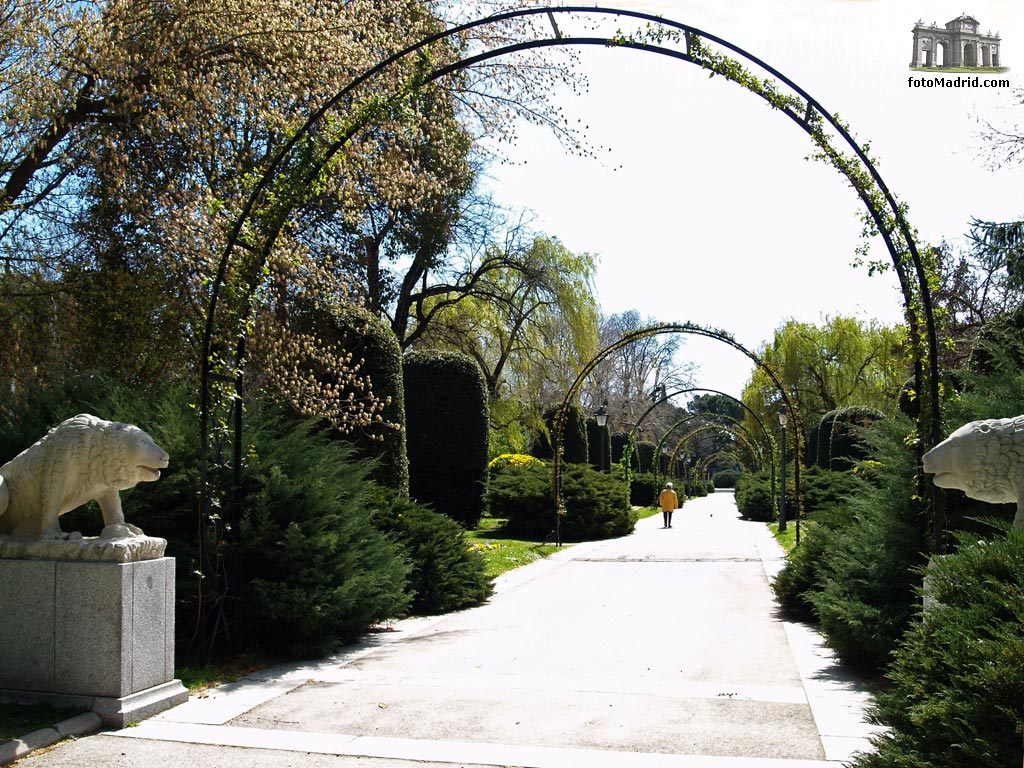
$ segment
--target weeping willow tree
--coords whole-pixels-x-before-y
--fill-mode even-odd
[[[896,411],[900,392],[911,373],[906,330],[848,317],[828,317],[819,325],[790,320],[777,329],[771,342],[765,343],[758,352],[759,356],[776,371],[790,395],[799,401],[801,416],[808,421],[800,426],[806,434],[825,412],[854,405],[871,407],[888,415]],[[777,390],[761,369],[756,369],[744,390],[743,402],[764,421],[773,420],[778,398]]]

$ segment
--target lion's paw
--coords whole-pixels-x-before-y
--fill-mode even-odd
[[[108,525],[102,529],[100,536],[101,539],[113,540],[131,538],[138,535],[143,535],[140,529],[136,526],[125,523]]]

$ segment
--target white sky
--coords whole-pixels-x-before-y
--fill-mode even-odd
[[[860,203],[844,178],[828,166],[805,159],[812,147],[804,132],[757,97],[690,64],[648,53],[593,47],[582,51],[580,68],[591,84],[585,96],[558,95],[567,113],[589,127],[590,142],[603,148],[599,161],[569,156],[548,132],[526,129],[509,156],[514,164],[493,168],[491,188],[499,202],[536,213],[534,228],[561,239],[570,250],[599,255],[598,295],[605,314],[634,309],[661,322],[691,322],[727,331],[753,351],[788,317],[817,323],[826,315],[845,314],[892,324],[902,321],[902,300],[893,275],[873,276],[850,266],[860,239]],[[849,124],[857,140],[869,143],[883,178],[897,197],[910,205],[909,220],[925,241],[963,243],[970,217],[1004,221],[1024,215],[1023,168],[985,169],[979,119],[1008,126],[1024,120],[1011,89],[925,89],[908,87],[913,25],[920,19],[941,25],[965,12],[1002,37],[1001,58],[1015,89],[1024,84],[1024,5],[1018,0],[938,0],[665,0],[652,3],[608,3],[617,7],[652,12],[720,36],[777,68]],[[753,366],[744,355],[719,342],[690,336],[680,356],[699,365],[698,385],[739,396]],[[880,239],[871,256],[889,261]],[[581,32],[559,17],[563,34]]]

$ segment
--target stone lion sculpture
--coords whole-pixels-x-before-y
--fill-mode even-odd
[[[125,522],[119,492],[131,488],[140,482],[158,480],[161,469],[168,467],[169,457],[145,431],[133,425],[103,420],[88,414],[79,414],[60,423],[34,444],[0,467],[0,534],[21,538],[54,540],[65,538],[58,521],[59,516],[93,500],[99,503],[104,524],[100,539],[119,539],[143,535],[140,529]]]
[[[1014,520],[1014,528],[1024,528],[1024,415],[1012,418],[994,419],[971,422],[952,432],[948,438],[925,454],[923,458],[923,471],[935,474],[934,482],[938,487],[962,490],[971,498],[991,503],[1017,503],[1017,509]]]

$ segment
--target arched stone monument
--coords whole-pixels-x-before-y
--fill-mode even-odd
[[[174,560],[164,556],[166,540],[144,535],[139,528],[125,521],[119,493],[141,482],[158,480],[170,457],[139,427],[79,414],[54,427],[45,436],[0,468],[0,701],[36,701],[93,708],[107,725],[122,727],[187,700],[188,692],[174,676]],[[58,517],[91,501],[97,501],[105,525],[99,538],[61,531]]]

